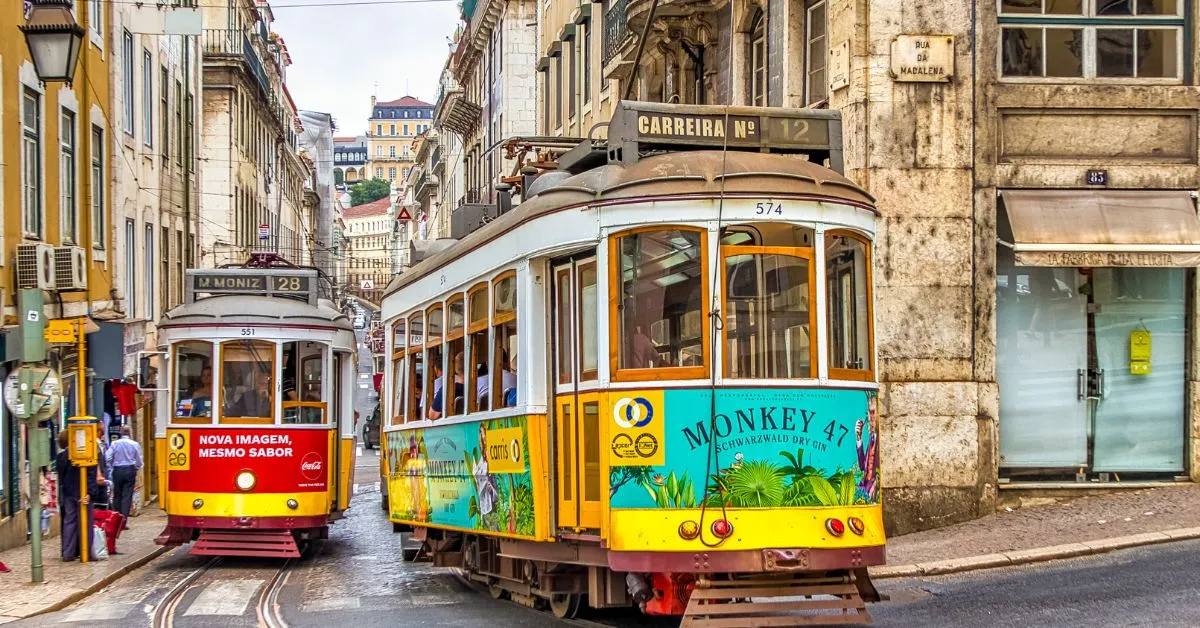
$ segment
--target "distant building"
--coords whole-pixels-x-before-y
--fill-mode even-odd
[[[378,305],[384,289],[391,278],[392,262],[390,252],[393,235],[392,201],[387,197],[375,201],[342,210],[348,243],[347,270],[347,292]]]
[[[413,139],[430,128],[433,121],[433,106],[409,95],[393,101],[377,101],[373,96],[371,104],[372,110],[367,132],[367,147],[366,178],[386,179],[395,188],[406,178],[415,158],[412,148]]]
[[[349,185],[366,178],[366,166],[368,150],[366,136],[348,137],[347,135],[333,138],[333,161],[334,183],[339,191],[344,191]]]

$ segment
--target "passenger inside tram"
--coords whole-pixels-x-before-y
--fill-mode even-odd
[[[201,368],[198,382],[190,393],[191,403],[191,410],[189,415],[193,417],[211,417],[212,391],[212,370],[211,366],[205,366]]]
[[[461,406],[465,392],[464,379],[464,357],[461,352],[455,354],[452,361],[452,368],[454,380],[453,398],[452,403]],[[429,418],[435,420],[441,417],[444,413],[444,393],[445,389],[444,384],[436,390],[430,407]],[[461,414],[461,408],[458,413]]]
[[[232,417],[253,418],[267,418],[272,416],[272,405],[270,388],[271,384],[270,376],[260,372],[250,371],[250,378],[253,382],[252,386],[247,390],[232,404],[227,409],[224,415]]]

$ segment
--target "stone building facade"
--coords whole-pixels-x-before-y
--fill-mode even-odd
[[[933,527],[988,514],[999,504],[1031,494],[1073,494],[1107,487],[1200,479],[1200,381],[1195,370],[1195,272],[1200,234],[1194,198],[1200,182],[1200,105],[1194,0],[1033,2],[1023,0],[927,2],[902,0],[660,0],[640,58],[637,44],[653,0],[616,0],[582,5],[552,0],[539,9],[539,132],[576,137],[604,120],[632,80],[632,99],[687,103],[832,108],[842,112],[845,173],[876,196],[882,216],[874,255],[875,311],[887,519],[893,533]]]

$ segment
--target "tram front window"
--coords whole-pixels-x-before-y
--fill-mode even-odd
[[[723,247],[725,283],[724,331],[726,340],[724,358],[726,376],[732,378],[807,378],[813,375],[813,341],[811,337],[811,261],[802,248],[791,254],[764,253],[760,247],[728,247]]]
[[[703,297],[704,289],[702,243],[702,234],[696,230],[669,229],[658,231],[635,233],[618,238],[620,300],[618,316],[619,332],[619,369],[642,369],[703,366]]]
[[[226,419],[272,419],[274,406],[273,383],[275,344],[266,341],[237,340],[223,343],[221,350],[223,412],[222,421]]]
[[[213,345],[208,341],[187,341],[175,344],[174,371],[174,388],[175,418],[182,419],[195,417],[212,418],[212,397]]]
[[[282,378],[282,390],[283,424],[324,424],[325,405],[322,400],[322,385],[325,366],[326,345],[316,342],[288,342],[283,345]]]

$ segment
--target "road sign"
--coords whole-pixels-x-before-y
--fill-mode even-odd
[[[366,291],[372,290],[374,289],[372,280],[367,279],[361,281],[360,288],[361,290]]]
[[[412,220],[412,216],[407,207],[401,206],[399,212],[397,213],[396,220]]]
[[[60,376],[52,368],[43,366],[24,365],[9,374],[4,383],[4,399],[6,407],[16,416],[33,421],[41,421],[52,417],[60,408],[62,389]],[[22,392],[29,392],[27,407],[22,399]],[[23,385],[28,387],[27,391],[22,390]],[[23,374],[27,383],[23,384]]]
[[[270,226],[267,224],[260,224],[258,228],[259,240],[268,240],[270,236]]]
[[[72,319],[49,319],[47,323],[44,333],[47,342],[54,343],[75,343],[79,341],[76,334],[76,321]]]

